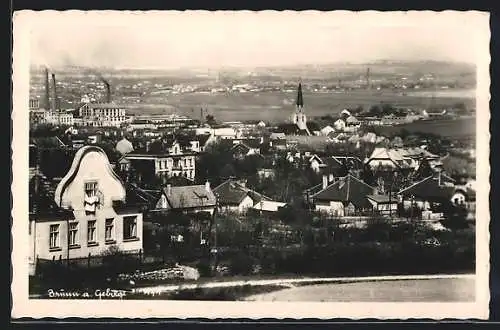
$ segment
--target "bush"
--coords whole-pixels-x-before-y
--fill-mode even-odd
[[[238,254],[232,257],[230,261],[230,269],[232,274],[235,275],[248,275],[252,274],[254,264],[254,260],[249,256],[243,253],[238,253]]]
[[[200,277],[208,277],[212,276],[212,270],[210,261],[207,259],[202,259],[197,265],[196,267],[200,275]]]

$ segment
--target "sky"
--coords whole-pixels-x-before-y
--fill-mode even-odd
[[[481,23],[486,19],[480,15],[466,15],[458,13],[417,15],[399,14],[378,14],[374,12],[363,14],[307,12],[303,13],[289,12],[158,12],[152,13],[86,12],[33,12],[24,22],[30,26],[30,56],[32,64],[52,66],[70,65],[101,66],[120,68],[202,68],[277,66],[308,64],[323,64],[339,62],[361,63],[384,59],[391,60],[442,60],[475,63],[478,50],[477,43],[484,35]]]

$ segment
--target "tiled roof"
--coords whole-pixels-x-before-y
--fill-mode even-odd
[[[331,184],[324,189],[312,196],[316,200],[346,202],[352,202],[357,208],[370,207],[370,204],[365,196],[369,195],[373,195],[377,188],[368,185],[352,175],[348,174],[348,175]]]
[[[163,192],[167,199],[170,206],[174,209],[181,209],[203,207],[211,206],[215,206],[216,202],[216,198],[213,191],[206,189],[205,185],[194,185],[190,186],[174,186],[170,187],[171,191],[169,195],[166,187],[164,187]]]
[[[390,198],[389,199],[389,195],[376,194],[374,195],[367,195],[367,198],[372,200],[378,203],[389,203],[389,202],[393,203],[397,203],[398,199],[396,197]]]
[[[414,196],[418,198],[423,198],[431,200],[442,200],[451,198],[456,189],[453,185],[439,185],[439,179],[435,176],[430,176],[408,187],[401,190],[398,194],[405,196]]]
[[[68,219],[73,219],[74,217],[73,212],[58,207],[54,200],[54,195],[57,183],[49,180],[44,175],[36,174],[31,179],[29,183],[29,208],[30,218],[45,218]],[[38,189],[35,188],[35,181],[38,180]]]
[[[214,193],[216,194],[221,205],[238,205],[247,195],[256,203],[260,202],[260,200],[271,200],[261,194],[260,194],[245,187],[233,180],[229,179],[218,186],[214,189]]]

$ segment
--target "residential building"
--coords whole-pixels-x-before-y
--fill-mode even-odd
[[[377,168],[407,169],[416,169],[417,167],[412,158],[403,156],[398,150],[388,148],[378,147],[377,146],[365,162],[365,164],[369,166],[373,170]]]
[[[258,211],[269,213],[272,213],[280,211],[279,210],[287,205],[287,203],[281,202],[272,201],[261,199],[261,201],[255,204],[252,208]]]
[[[153,211],[153,212],[172,211],[191,213],[206,212],[212,214],[216,207],[216,197],[210,186],[209,181],[204,185],[174,186],[167,184],[161,191],[160,196]]]
[[[193,145],[182,145],[175,139],[167,139],[161,146],[161,150],[134,151],[126,154],[125,158],[130,161],[130,165],[138,174],[141,180],[147,181],[157,177],[165,179],[176,176],[182,176],[191,180],[195,180],[196,158],[197,152],[190,151],[199,148],[197,141],[193,141]]]
[[[255,205],[263,200],[270,200],[270,199],[252,190],[245,187],[245,183],[243,182],[232,179],[228,179],[214,189],[214,192],[217,197],[219,206],[221,211],[243,213],[249,209],[254,207]]]
[[[40,177],[33,178],[31,186],[32,195],[30,201],[32,208],[30,215],[30,260],[33,264],[36,259],[54,260],[59,259],[75,259],[101,255],[114,246],[124,252],[139,252],[143,247],[142,234],[142,212],[128,199],[124,185],[113,170],[106,154],[101,148],[94,146],[85,146],[77,151],[70,169],[53,190],[47,182],[40,184]]]
[[[441,173],[434,175],[432,175],[401,190],[398,193],[405,208],[409,208],[412,206],[425,210],[430,210],[434,208],[433,206],[441,205],[449,202],[453,205],[463,205],[469,208],[473,208],[475,205],[475,191],[466,187],[456,186]]]
[[[335,131],[339,131],[341,132],[345,130],[346,128],[346,124],[345,120],[344,120],[340,118],[334,122],[334,127]]]
[[[373,210],[376,214],[387,215],[396,215],[398,211],[398,198],[395,196],[391,196],[383,194],[377,194],[373,195],[368,195],[366,196],[369,202],[372,204]]]
[[[346,177],[336,178],[332,181],[325,175],[323,176],[322,189],[318,192],[311,196],[313,202],[317,211],[324,212],[332,215],[341,217],[358,214],[365,212],[373,212],[373,204],[368,200],[367,196],[375,195],[379,194],[376,188],[368,185],[359,179],[348,173]]]

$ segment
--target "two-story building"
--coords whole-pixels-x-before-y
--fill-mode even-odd
[[[125,186],[113,170],[106,154],[101,148],[94,146],[85,146],[77,151],[70,169],[58,184],[55,190],[51,192],[47,184],[43,184],[38,177],[32,178],[30,202],[32,206],[29,219],[30,255],[30,262],[33,266],[36,259],[55,260],[61,259],[65,260],[83,258],[102,255],[112,247],[117,247],[120,251],[133,253],[141,251],[143,244],[142,236],[143,216],[138,206],[134,205],[127,198]]]
[[[150,181],[153,177],[166,179],[177,176],[182,176],[192,181],[195,179],[196,157],[200,149],[199,141],[191,141],[187,144],[182,145],[176,140],[170,140],[159,150],[146,150],[146,152],[136,151],[128,153],[125,157],[130,163],[130,167],[134,169],[142,180]]]
[[[112,103],[86,103],[81,106],[78,110],[79,115],[83,121],[83,125],[88,126],[97,126],[120,127],[124,123],[128,121],[126,114],[126,110],[122,107],[116,104],[111,102]]]

